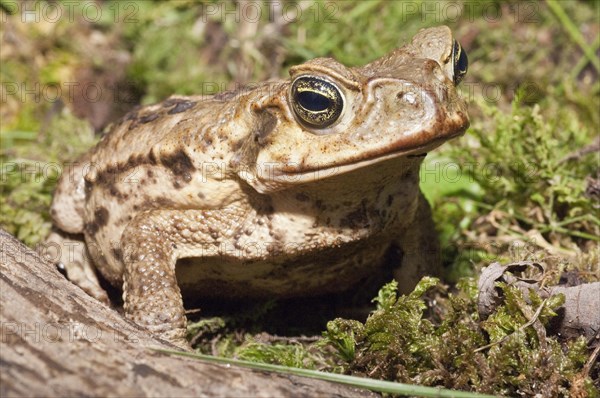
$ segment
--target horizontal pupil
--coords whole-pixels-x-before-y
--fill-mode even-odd
[[[298,93],[297,98],[302,107],[310,111],[322,111],[329,108],[332,102],[326,97],[320,94],[310,91],[303,91]]]
[[[457,65],[460,69],[462,71],[466,70],[467,66],[467,61],[466,56],[464,52],[461,52],[458,62],[458,65]]]

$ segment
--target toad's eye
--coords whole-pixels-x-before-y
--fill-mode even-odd
[[[454,84],[457,85],[460,83],[466,74],[468,69],[468,60],[466,52],[462,48],[456,39],[454,42],[453,52],[452,56],[454,68]]]
[[[332,83],[319,77],[311,76],[300,76],[293,81],[291,88],[291,102],[293,110],[298,119],[304,124],[309,127],[318,129],[328,127],[335,123],[339,118],[342,112],[344,105],[344,100],[341,91]]]

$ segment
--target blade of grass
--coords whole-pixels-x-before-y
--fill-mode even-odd
[[[573,69],[571,73],[571,79],[575,81],[577,77],[589,62],[587,58],[588,57],[582,57],[578,62],[576,66]],[[598,36],[592,44],[591,47],[593,52],[595,53],[600,47],[600,36]]]
[[[12,130],[10,131],[3,131],[1,135],[2,135],[3,138],[12,139],[16,139],[31,140],[35,139],[38,135],[38,132],[32,131],[28,131]]]
[[[590,234],[584,232],[571,230],[564,228],[544,228],[539,230],[541,231],[539,232],[543,233],[551,230],[572,236],[583,238],[589,240],[596,241],[600,241],[600,237]]]
[[[572,223],[583,221],[589,221],[594,223],[598,225],[600,225],[600,219],[591,214],[586,214],[580,216],[569,219],[564,220],[560,222],[554,224],[554,226],[559,227],[560,227],[571,224]]]
[[[9,131],[0,131],[0,150],[4,150],[10,148],[11,148],[15,145],[15,141],[19,140],[32,141],[37,137],[38,133],[33,131],[20,131],[13,130]]]
[[[245,361],[187,352],[158,349],[153,350],[168,354],[193,358],[221,364],[234,365],[256,370],[277,372],[339,383],[369,390],[393,394],[399,394],[411,396],[427,397],[482,398],[487,398],[492,396],[468,392],[430,387],[417,386],[352,376],[335,374],[312,370]]]
[[[593,49],[587,43],[579,31],[557,0],[547,0],[548,6],[558,19],[573,41],[577,43],[584,53],[590,63],[592,63],[596,70],[600,73],[600,60],[596,57]]]

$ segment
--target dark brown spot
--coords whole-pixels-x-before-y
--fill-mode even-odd
[[[320,199],[315,201],[315,207],[320,210],[324,210],[325,208],[324,203],[323,205],[322,199],[321,201]]]
[[[151,149],[150,152],[148,154],[148,159],[151,164],[157,164],[157,159],[153,151]]]
[[[154,177],[152,176],[154,175],[152,170],[147,170],[147,176],[150,178]]]
[[[392,205],[393,201],[393,197],[392,195],[388,195],[387,200],[387,205],[388,207]]]
[[[308,195],[305,193],[297,193],[295,197],[298,201],[305,202],[309,200],[310,199]]]
[[[133,120],[137,119],[138,115],[138,111],[136,110],[132,110],[134,111],[129,112],[124,116],[123,120],[126,121]]]
[[[109,213],[107,209],[104,207],[100,207],[95,210],[94,215],[94,223],[98,225],[98,227],[102,227],[108,224],[109,217]]]
[[[181,100],[183,101],[178,102],[172,109],[168,111],[168,114],[175,114],[186,111],[187,110],[193,107],[196,103],[192,101],[185,100]]]
[[[170,199],[166,198],[157,198],[152,200],[152,201],[154,205],[153,207],[165,208],[169,208],[175,206],[175,202]]]
[[[142,124],[148,123],[153,121],[159,118],[160,115],[157,113],[153,113],[151,114],[145,115],[140,118],[139,121]]]
[[[366,204],[366,200],[363,200],[360,207],[353,211],[347,214],[345,218],[340,221],[340,226],[345,228],[349,227],[350,228],[363,228],[369,226],[369,220],[367,216]]]
[[[116,188],[114,184],[111,184],[109,190],[110,195],[117,198],[121,198],[122,196],[120,191]]]
[[[187,182],[191,181],[192,177],[191,175],[195,168],[190,158],[182,149],[177,152],[161,156],[161,163],[171,170],[174,174],[182,179]]]
[[[156,158],[151,150],[147,157],[140,155],[131,155],[125,163],[121,164],[115,164],[109,165],[97,175],[96,182],[97,185],[107,185],[125,181],[125,177],[123,177],[123,181],[119,181],[119,175],[141,165],[149,163],[156,164]]]
[[[123,260],[122,256],[122,252],[120,248],[114,248],[113,247],[112,252],[114,256],[118,261],[122,261]]]
[[[114,184],[116,181],[116,174],[118,173],[117,169],[118,168],[113,165],[109,165],[97,175],[96,182],[97,185]],[[91,183],[90,186],[91,188]]]
[[[130,123],[128,127],[128,130],[132,130],[139,125],[139,112],[141,108],[140,106],[137,106],[122,118],[124,122],[130,121]]]
[[[133,168],[138,166],[146,162],[146,160],[143,155],[130,155],[127,162],[124,167],[126,169]]]
[[[84,228],[85,231],[88,235],[93,236],[97,233],[100,227],[94,222],[87,222],[89,223],[85,223]]]

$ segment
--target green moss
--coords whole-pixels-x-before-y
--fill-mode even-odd
[[[445,149],[445,156],[455,160],[450,163],[438,163],[440,156],[423,166],[424,189],[434,190],[437,194],[430,195],[436,223],[440,227],[445,261],[453,264],[449,280],[455,280],[462,275],[469,275],[473,264],[486,265],[493,261],[519,260],[538,253],[539,247],[553,246],[555,253],[568,257],[597,246],[600,234],[600,214],[595,199],[586,194],[587,177],[595,177],[597,170],[597,154],[593,153],[570,157],[592,142],[596,133],[593,128],[583,123],[579,114],[570,108],[561,109],[552,114],[554,98],[532,106],[526,106],[517,99],[508,113],[484,102],[477,104],[487,117],[475,123],[464,138]],[[523,249],[515,249],[515,244],[523,244]],[[457,175],[450,175],[446,170],[453,170]]]
[[[311,343],[303,343],[289,339],[273,338],[267,335],[252,336],[248,334],[237,345],[232,334],[223,338],[217,345],[226,356],[258,362],[310,369],[318,369],[373,378],[510,396],[542,394],[546,396],[566,396],[577,391],[593,395],[596,390],[590,375],[583,371],[588,358],[587,343],[583,337],[562,344],[554,337],[546,336],[544,326],[556,315],[554,310],[563,304],[564,296],[558,295],[542,301],[533,291],[529,293],[528,302],[520,290],[505,284],[498,284],[503,293],[504,302],[486,321],[480,322],[477,313],[477,291],[475,279],[463,278],[452,292],[432,278],[424,278],[410,295],[398,295],[396,281],[383,286],[374,300],[378,305],[365,322],[338,318],[329,322],[321,338]]]
[[[0,213],[0,226],[28,245],[33,246],[47,236],[51,225],[49,211],[52,193],[61,173],[78,155],[92,146],[96,139],[91,128],[87,122],[76,118],[66,109],[49,120],[42,135],[31,132],[15,131],[2,131],[2,152],[0,156],[0,205],[2,209]]]
[[[217,317],[212,318],[208,318],[202,319],[196,322],[189,322],[187,326],[187,331],[189,339],[196,336],[213,335],[223,330],[226,326],[226,322],[223,318]]]
[[[236,351],[235,356],[239,359],[273,364],[299,368],[316,369],[316,363],[314,355],[309,352],[306,347],[298,343],[291,343],[284,344],[280,343],[266,344],[254,341],[251,339],[240,346]]]
[[[474,280],[463,279],[455,293],[437,295],[435,303],[422,294],[439,288],[433,279],[425,278],[410,295],[397,297],[393,293],[396,286],[394,281],[382,288],[377,299],[379,308],[371,314],[365,323],[340,319],[329,323],[322,342],[335,350],[335,364],[331,368],[354,374],[360,374],[383,379],[514,396],[522,393],[535,395],[536,387],[551,395],[567,394],[579,375],[587,357],[585,338],[568,342],[565,352],[556,338],[540,336],[532,326],[525,327],[529,322],[524,313],[535,313],[539,305],[543,305],[538,318],[543,325],[556,314],[552,310],[562,305],[564,298],[560,295],[543,302],[533,293],[529,294],[532,304],[527,304],[519,290],[511,286],[501,285],[506,302],[480,328],[476,308],[476,289]],[[442,312],[443,316],[435,323],[424,318],[427,310]],[[489,341],[494,342],[490,348],[483,349]],[[591,387],[591,378],[585,382]]]

